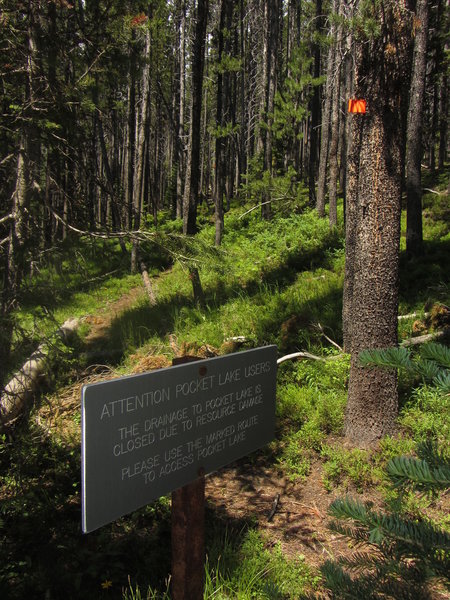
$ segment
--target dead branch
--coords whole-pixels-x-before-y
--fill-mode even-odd
[[[277,359],[277,365],[289,360],[293,360],[299,358],[306,358],[325,362],[325,358],[314,355],[307,352],[298,352],[287,355],[286,355]]]
[[[344,354],[343,352],[339,354],[334,355],[325,357],[317,356],[305,351],[300,351],[302,352],[298,352],[286,355],[277,359],[277,365],[289,360],[294,360],[298,358],[303,358],[308,359],[325,362],[336,360],[340,358]]]
[[[407,347],[418,345],[432,341],[435,341],[442,338],[448,334],[448,330],[441,331],[437,331],[432,333],[410,338],[406,339],[401,342],[400,346]]]
[[[3,224],[3,223],[13,219],[13,214],[11,213],[5,216],[0,219],[0,225]]]
[[[280,494],[278,493],[275,498],[273,502],[271,510],[267,518],[267,521],[270,522],[273,518],[277,510],[279,503],[280,498]]]
[[[405,320],[422,316],[418,313],[414,312],[406,315],[400,315],[398,316],[398,320]],[[424,314],[423,312],[423,317],[427,318],[430,314],[429,312],[425,312]]]
[[[341,352],[343,352],[343,348],[325,334],[324,330],[320,323],[317,323],[317,327],[320,331],[325,339],[331,344],[335,347]]]

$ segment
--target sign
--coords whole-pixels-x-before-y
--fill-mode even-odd
[[[351,113],[366,113],[366,100],[362,99],[349,99],[348,108],[348,112]]]
[[[147,373],[84,386],[82,392],[82,528],[85,533],[89,532],[143,506],[153,500],[195,480],[201,470],[207,474],[246,455],[273,440],[275,427],[276,345],[261,348],[167,368]]]

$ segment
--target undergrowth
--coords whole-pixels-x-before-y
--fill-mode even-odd
[[[432,384],[401,375],[402,398],[398,435],[384,438],[375,452],[345,448],[342,437],[349,358],[328,341],[342,342],[341,318],[344,259],[342,232],[329,229],[326,220],[317,218],[312,211],[289,215],[279,212],[270,223],[261,223],[256,210],[243,216],[244,208],[234,208],[226,214],[224,242],[221,251],[201,254],[200,249],[214,240],[214,229],[206,215],[197,250],[191,248],[204,290],[205,308],[194,303],[187,261],[182,258],[183,246],[178,246],[179,259],[145,244],[142,249],[158,301],[151,307],[144,296],[112,320],[111,327],[93,346],[84,344],[89,325],[83,325],[67,356],[62,351],[53,372],[59,381],[77,376],[93,357],[104,369],[113,366],[121,373],[129,373],[140,359],[160,355],[170,361],[177,349],[225,353],[275,342],[281,355],[305,349],[323,359],[282,363],[277,371],[277,436],[265,455],[280,475],[296,483],[307,479],[314,464],[319,464],[325,491],[376,493],[391,509],[400,506],[398,493],[387,486],[385,467],[396,455],[413,453],[421,441],[432,440],[441,451],[449,441],[449,397],[438,392]],[[0,596],[13,599],[40,597],[155,599],[169,598],[167,590],[170,558],[167,541],[169,534],[169,499],[164,498],[135,513],[84,537],[80,536],[80,462],[78,442],[51,428],[40,417],[39,404],[53,406],[52,383],[14,433],[0,439],[1,494],[0,537],[2,556],[0,571]],[[43,336],[49,336],[68,316],[96,315],[141,281],[139,275],[128,275],[129,263],[117,244],[70,240],[52,259],[36,265],[16,313],[20,331],[13,356],[17,366]],[[206,593],[207,598],[300,598],[306,589],[318,590],[318,577],[302,556],[287,561],[279,545],[271,546],[251,522],[218,527],[214,512],[208,516],[213,531],[207,542]],[[425,304],[449,304],[448,284],[449,240],[443,221],[444,199],[425,196],[425,255],[413,263],[402,250],[400,313],[418,313],[400,324],[400,337],[413,335],[416,320],[425,325]],[[448,526],[433,499],[404,491],[400,510],[418,517],[424,513]],[[159,226],[168,234],[179,235],[180,223],[162,219]],[[79,427],[79,409],[65,416]],[[229,340],[236,335],[244,338],[241,347]],[[101,352],[115,351],[114,361]]]

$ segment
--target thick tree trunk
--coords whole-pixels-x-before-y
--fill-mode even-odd
[[[408,116],[406,150],[406,177],[407,211],[406,246],[407,252],[413,255],[422,254],[423,250],[421,161],[423,153],[422,146],[422,125],[424,113],[425,86],[427,63],[427,44],[429,11],[428,0],[418,0],[416,8],[414,54]]]
[[[370,98],[369,113],[354,115],[352,148],[350,156],[349,188],[347,212],[346,287],[344,298],[344,310],[348,314],[344,324],[348,327],[350,314],[352,321],[351,330],[345,332],[346,346],[351,352],[351,363],[344,431],[349,441],[360,446],[370,445],[395,428],[398,398],[396,373],[374,368],[364,368],[358,365],[358,353],[365,348],[382,348],[397,345],[398,274],[401,202],[402,144],[403,138],[401,114],[405,88],[408,77],[408,14],[404,3],[391,0],[383,0],[382,9],[371,16],[378,18],[381,35],[358,45],[356,71],[356,93],[358,97]]]

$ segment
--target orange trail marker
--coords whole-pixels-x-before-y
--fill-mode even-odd
[[[348,112],[351,113],[366,113],[366,100],[362,99],[349,99],[348,108]]]

